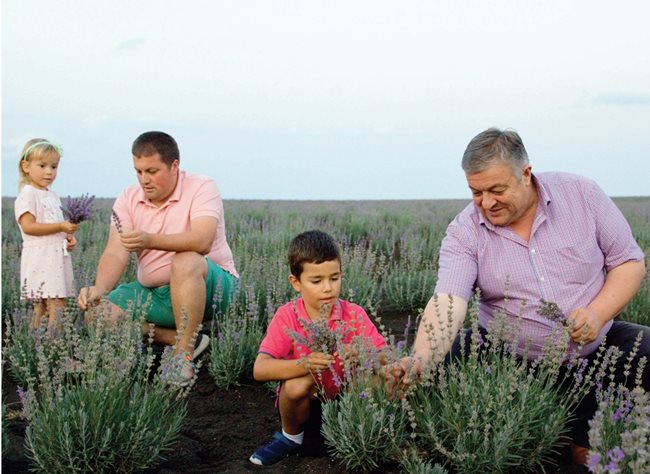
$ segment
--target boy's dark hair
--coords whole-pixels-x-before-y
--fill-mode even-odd
[[[312,263],[319,264],[328,261],[337,260],[341,263],[341,256],[340,251],[336,243],[332,237],[326,233],[318,230],[312,230],[300,234],[293,238],[289,245],[288,252],[289,265],[291,274],[299,279],[305,263]]]
[[[153,131],[142,133],[133,143],[132,151],[133,156],[150,156],[156,153],[160,155],[162,162],[169,166],[176,160],[180,160],[179,148],[174,138],[163,132]]]

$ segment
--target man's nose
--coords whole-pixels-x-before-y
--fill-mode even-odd
[[[495,203],[495,199],[489,194],[484,194],[482,198],[481,204],[483,208],[483,209],[488,210],[492,208]]]

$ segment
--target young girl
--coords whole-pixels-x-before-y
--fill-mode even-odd
[[[15,216],[21,230],[23,241],[20,276],[21,282],[21,299],[34,301],[33,327],[38,328],[44,315],[48,316],[47,333],[55,333],[60,325],[59,318],[64,306],[64,297],[73,296],[73,279],[71,259],[68,252],[75,246],[76,240],[73,235],[78,226],[64,219],[59,196],[49,189],[57,175],[57,170],[62,151],[59,147],[44,139],[36,138],[28,141],[23,149],[19,163],[19,194],[15,202]]]

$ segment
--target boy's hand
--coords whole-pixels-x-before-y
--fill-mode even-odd
[[[334,358],[332,355],[320,352],[313,352],[305,358],[303,363],[307,370],[317,372],[326,370],[331,367],[334,362]]]
[[[60,227],[61,231],[66,233],[69,234],[73,234],[78,228],[78,224],[74,224],[68,221],[64,221],[60,223]]]
[[[359,349],[357,345],[353,344],[347,344],[342,346],[342,359],[347,366],[352,367],[358,363],[359,359]]]

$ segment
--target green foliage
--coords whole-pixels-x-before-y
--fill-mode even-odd
[[[414,446],[406,450],[401,461],[402,472],[406,474],[447,474],[448,472],[444,467],[439,464],[433,464],[429,461],[422,459],[422,455]]]
[[[113,383],[85,383],[80,386],[62,386],[56,399],[41,401],[30,406],[30,422],[26,431],[26,447],[39,472],[55,473],[88,472],[109,473],[116,472],[127,473],[146,468],[156,462],[162,450],[169,449],[179,433],[186,411],[186,403],[180,400],[166,387],[159,383],[150,384],[130,377]]]
[[[26,387],[37,379],[37,356],[36,347],[43,339],[45,335],[45,324],[38,330],[34,330],[31,320],[33,315],[24,306],[17,309],[11,317],[6,319],[4,336],[5,340],[3,351],[4,359],[9,362],[8,371],[12,378],[19,386]]]
[[[500,320],[491,331],[487,341],[479,337],[476,314],[472,314],[472,341],[467,354],[446,365],[435,365],[425,374],[424,382],[415,388],[409,397],[409,418],[424,448],[433,456],[442,456],[458,473],[521,471],[533,471],[540,468],[550,459],[566,429],[571,410],[594,381],[594,369],[584,377],[584,364],[578,364],[579,375],[573,383],[568,377],[557,380],[570,337],[562,327],[552,338],[554,344],[545,348],[543,357],[528,365],[511,350],[518,335],[512,333],[512,327]]]
[[[33,334],[33,348],[36,358],[36,373],[27,377],[27,390],[19,388],[24,414],[29,422],[26,432],[26,444],[28,455],[35,463],[34,469],[43,472],[129,472],[149,466],[158,459],[161,451],[168,448],[177,436],[186,412],[186,402],[182,398],[183,393],[161,383],[157,376],[150,383],[153,367],[153,356],[151,347],[144,348],[142,344],[142,321],[123,317],[116,323],[108,323],[108,316],[98,315],[94,322],[85,327],[75,324],[73,317],[64,318],[62,332],[56,336]]]
[[[239,385],[239,380],[245,376],[250,376],[263,334],[263,328],[258,319],[258,311],[254,304],[250,304],[246,312],[240,312],[237,304],[229,307],[226,313],[213,322],[209,358],[207,363],[209,372],[214,379],[217,386],[227,389],[232,386]]]
[[[639,291],[625,308],[620,317],[621,319],[646,326],[650,326],[650,278],[647,274]],[[647,250],[645,255],[650,255]]]
[[[376,469],[383,464],[398,459],[401,447],[406,441],[406,419],[398,400],[390,399],[382,384],[372,383],[370,378],[364,382],[359,380],[349,385],[348,389],[341,394],[338,399],[325,401],[322,410],[322,433],[333,457],[341,461],[347,469],[368,471]]]
[[[624,386],[601,385],[597,391],[598,409],[592,420],[589,421],[589,454],[587,466],[594,473],[615,472],[626,474],[637,474],[650,472],[650,453],[647,448],[650,444],[650,394],[642,388],[644,370],[648,362],[643,356],[637,364],[634,387],[630,390]],[[624,370],[629,374],[632,368],[632,362],[642,336],[639,334],[635,347],[628,356]]]

